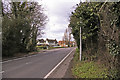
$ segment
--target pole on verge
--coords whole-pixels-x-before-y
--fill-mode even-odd
[[[79,55],[80,59],[79,57],[80,61],[81,61],[82,50],[82,46],[81,35],[81,26],[80,29],[80,57]]]

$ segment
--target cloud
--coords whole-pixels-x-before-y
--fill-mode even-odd
[[[81,1],[77,0],[58,0],[60,1],[56,0],[42,0],[42,3],[41,1],[38,3],[42,4],[45,10],[45,14],[47,15],[49,20],[48,24],[47,24],[45,29],[44,31],[45,33],[42,38],[48,38],[53,39],[62,40],[62,38],[64,34],[65,30],[68,26],[69,22],[69,17],[71,13],[75,8],[76,4],[77,4]]]

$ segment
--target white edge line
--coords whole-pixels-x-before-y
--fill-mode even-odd
[[[3,71],[1,71],[0,74],[5,72]]]
[[[26,58],[27,57],[20,57],[22,58],[18,58],[14,59],[1,62],[0,63],[5,63],[10,62],[16,60],[18,60]],[[35,55],[27,56],[28,57],[38,56],[37,55],[36,53]]]
[[[18,60],[26,58],[27,57],[20,57],[22,58],[18,58],[14,59],[1,62],[0,63],[4,63],[16,60]],[[38,56],[36,55],[32,55],[30,56],[26,56],[29,57]]]
[[[75,48],[66,56],[54,67],[44,78],[44,79],[48,78],[53,71],[66,59],[73,51]]]
[[[26,57],[21,57],[23,58],[19,58],[10,60],[8,60],[1,63],[11,62],[9,61],[19,60],[24,58]]]
[[[22,58],[18,58],[14,59],[1,62],[0,63],[5,63],[10,62],[16,60],[18,60],[26,58],[27,57],[20,57]],[[27,56],[28,57],[38,56],[37,55],[36,53],[35,55]]]

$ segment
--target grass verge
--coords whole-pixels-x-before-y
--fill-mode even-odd
[[[107,74],[107,69],[103,66],[105,65],[98,64],[97,62],[89,61],[79,61],[79,51],[80,50],[76,49],[76,52],[73,59],[73,64],[72,73],[75,78],[107,78],[108,72]]]

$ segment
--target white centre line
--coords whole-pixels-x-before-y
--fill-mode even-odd
[[[73,51],[75,48],[66,56],[54,67],[44,78],[44,79],[48,78],[53,71],[66,59]]]

